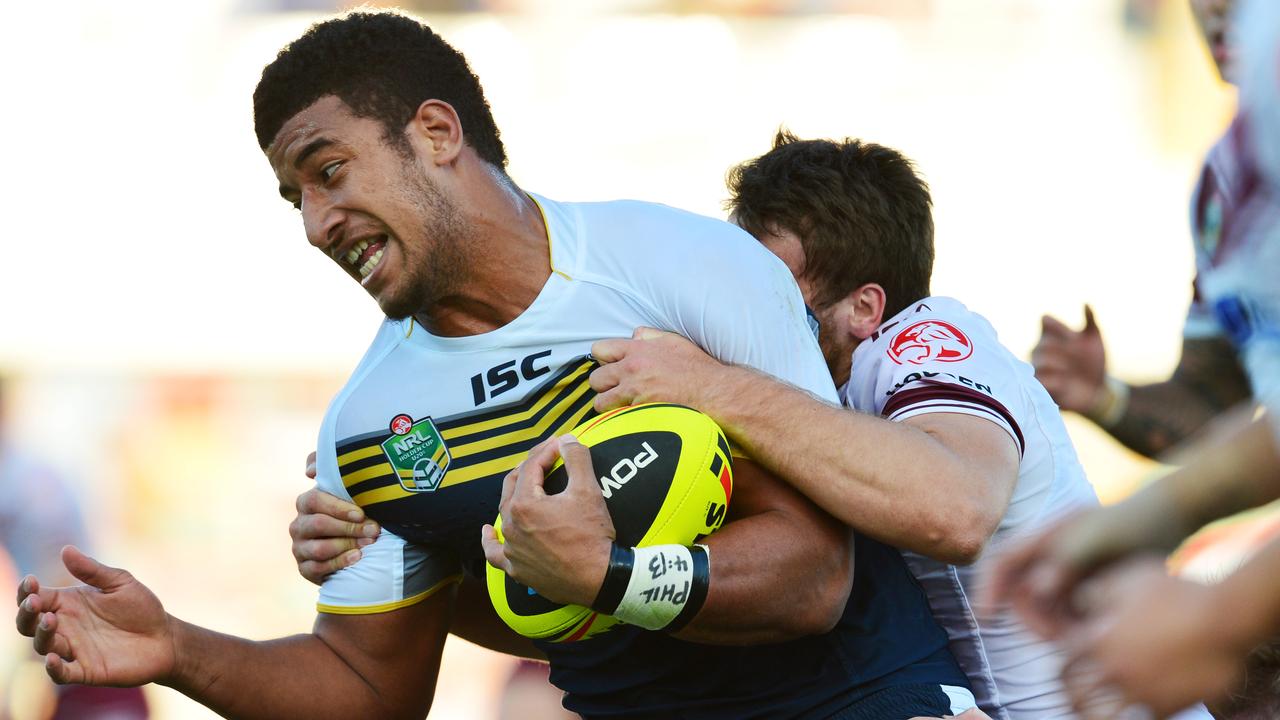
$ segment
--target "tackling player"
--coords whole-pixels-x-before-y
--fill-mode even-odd
[[[30,576],[20,585],[19,631],[32,637],[55,681],[123,685],[162,681],[225,715],[250,718],[420,717],[428,711],[460,577],[481,575],[480,527],[493,519],[504,477],[528,456],[527,470],[548,465],[558,451],[579,476],[590,459],[581,445],[550,440],[592,414],[590,343],[646,324],[679,331],[726,362],[743,363],[829,399],[835,394],[804,319],[802,301],[785,268],[738,230],[724,223],[641,202],[562,203],[526,194],[504,173],[505,151],[477,80],[460,54],[420,23],[392,13],[354,13],[313,27],[266,68],[254,96],[256,131],[286,199],[299,208],[308,239],[367,289],[388,317],[354,375],[331,405],[321,429],[317,460],[319,487],[356,503],[385,528],[360,561],[325,580],[313,633],[259,643],[230,637],[178,621],[129,573],[104,566],[68,547],[62,560],[85,587],[44,589]],[[706,591],[700,608],[691,593],[669,601],[645,627],[625,626],[586,641],[541,644],[569,708],[588,717],[832,717],[881,720],[962,711],[974,703],[940,629],[895,551],[870,541],[851,546],[848,529],[746,461],[737,467],[731,522],[709,539],[711,570],[694,578]],[[703,274],[711,266],[756,292],[746,298]],[[600,587],[610,542],[599,564],[581,568]],[[747,649],[700,643],[771,642]]]
[[[819,340],[845,409],[743,367],[722,364],[676,336],[641,329],[634,340],[602,341],[592,351],[605,364],[592,378],[600,408],[663,398],[700,408],[719,421],[727,433],[770,470],[860,532],[903,549],[984,710],[994,717],[1028,720],[1071,716],[1070,701],[1058,679],[1062,650],[1034,636],[1006,610],[980,617],[972,605],[990,550],[1070,509],[1097,504],[1056,409],[1027,366],[1001,345],[989,323],[954,299],[930,295],[934,233],[928,189],[907,159],[891,149],[857,141],[803,141],[781,132],[772,150],[730,172],[732,218],[788,264],[818,322]]]

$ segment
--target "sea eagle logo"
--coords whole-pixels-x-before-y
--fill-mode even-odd
[[[887,353],[896,364],[906,364],[921,365],[930,361],[956,362],[966,359],[972,355],[973,347],[968,337],[954,325],[938,320],[929,320],[916,323],[899,332],[891,341]]]

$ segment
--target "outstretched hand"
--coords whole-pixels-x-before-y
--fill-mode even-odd
[[[1085,325],[1080,331],[1074,330],[1055,318],[1046,315],[1042,319],[1042,334],[1031,356],[1037,379],[1061,408],[1088,415],[1096,408],[1104,388],[1106,373],[1106,359],[1103,341],[1091,308],[1086,305],[1084,309]]]
[[[592,347],[592,355],[603,364],[590,375],[590,385],[597,395],[594,401],[595,409],[600,412],[628,405],[651,402],[672,402],[698,408],[705,404],[700,391],[714,387],[717,373],[723,371],[724,365],[683,336],[647,327],[640,327],[635,330],[631,339],[620,338],[597,341]]]
[[[176,659],[173,636],[175,621],[166,613],[157,597],[127,571],[102,565],[70,545],[62,550],[62,560],[69,573],[85,584],[73,587],[42,588],[37,578],[27,575],[18,586],[16,626],[21,635],[32,638],[35,651],[45,656],[47,673],[57,683],[76,683],[105,686],[134,686],[166,679],[174,673]]]
[[[491,524],[482,527],[482,543],[487,561],[515,580],[533,589],[551,601],[588,606],[593,602],[603,581],[616,533],[596,479],[588,449],[573,436],[568,434],[542,442],[531,451],[528,458],[504,478],[500,505],[502,542]],[[559,457],[564,457],[568,478],[566,488],[560,493],[548,495],[544,487],[545,477]]]

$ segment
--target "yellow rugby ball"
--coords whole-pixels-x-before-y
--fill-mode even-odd
[[[732,459],[727,440],[718,425],[705,414],[681,405],[654,403],[621,408],[587,421],[571,431],[590,452],[595,475],[615,527],[619,544],[638,547],[667,544],[689,545],[722,526],[732,492]],[[523,636],[555,642],[579,641],[608,630],[619,621],[583,607],[552,602],[488,564],[487,586],[494,608],[507,625]],[[543,484],[548,494],[559,493],[567,484],[567,472],[558,460]],[[501,516],[494,523],[501,541]]]

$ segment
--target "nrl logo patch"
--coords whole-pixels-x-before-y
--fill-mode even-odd
[[[381,444],[383,451],[395,472],[401,486],[408,492],[432,492],[438,488],[449,466],[451,457],[441,435],[429,416],[414,423],[409,416],[404,414],[395,416],[389,426],[393,434]]]

